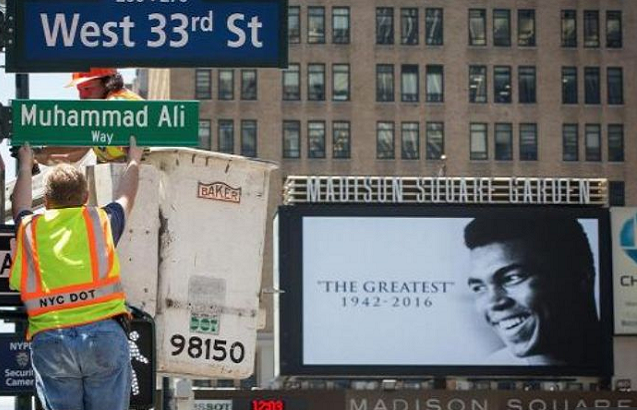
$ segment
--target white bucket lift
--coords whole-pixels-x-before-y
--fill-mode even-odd
[[[258,303],[264,252],[270,173],[277,167],[272,163],[236,156],[191,149],[155,148],[146,157],[141,169],[140,186],[134,208],[118,247],[122,269],[122,279],[129,300],[155,317],[157,336],[157,372],[201,378],[247,378],[253,373],[259,307]],[[97,204],[104,205],[112,200],[119,176],[124,168],[124,164],[101,164],[88,171],[90,183]]]

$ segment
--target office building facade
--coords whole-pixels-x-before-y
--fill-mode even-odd
[[[635,134],[637,130],[635,114],[637,90],[637,43],[630,41],[637,31],[637,2],[621,0],[521,0],[514,2],[499,0],[464,0],[396,1],[338,0],[290,1],[288,13],[289,63],[287,69],[215,68],[148,70],[148,98],[200,99],[200,147],[207,149],[275,161],[281,166],[272,183],[271,210],[281,203],[282,185],[287,175],[498,176],[608,178],[609,205],[637,205]],[[263,295],[263,304],[269,308],[261,358],[270,357],[268,338],[272,329],[271,297]],[[264,271],[264,287],[271,286],[272,255],[267,252]]]

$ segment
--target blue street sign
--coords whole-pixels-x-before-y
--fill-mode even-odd
[[[285,67],[287,63],[287,0],[67,0],[53,1],[31,0],[7,0],[9,42],[7,41],[7,72],[21,72],[83,71],[93,67],[204,67],[218,66],[241,67]]]

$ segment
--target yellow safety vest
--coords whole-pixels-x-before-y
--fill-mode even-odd
[[[9,280],[11,289],[19,290],[29,317],[27,340],[40,331],[81,325],[128,313],[125,304],[125,295],[120,282],[120,267],[108,217],[104,210],[96,207],[81,207],[46,210],[42,215],[28,215],[23,218],[18,229],[17,238]]]
[[[106,146],[104,147],[93,147],[94,152],[99,162],[111,162],[125,159],[127,155],[124,147],[112,146]],[[144,100],[140,96],[133,92],[124,88],[118,91],[112,92],[107,95],[106,100]]]

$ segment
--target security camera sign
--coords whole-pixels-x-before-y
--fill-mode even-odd
[[[35,377],[34,372],[31,366],[30,353],[30,343],[24,341],[22,337],[3,333],[0,337],[0,393],[5,394],[29,393],[35,388]]]
[[[8,45],[7,71],[79,71],[97,66],[178,67],[219,66],[242,66],[281,67],[287,64],[286,28],[285,19],[287,5],[285,0],[233,1],[201,0],[72,0],[49,2],[34,0],[9,0],[7,6],[9,16],[9,33],[14,35]]]

